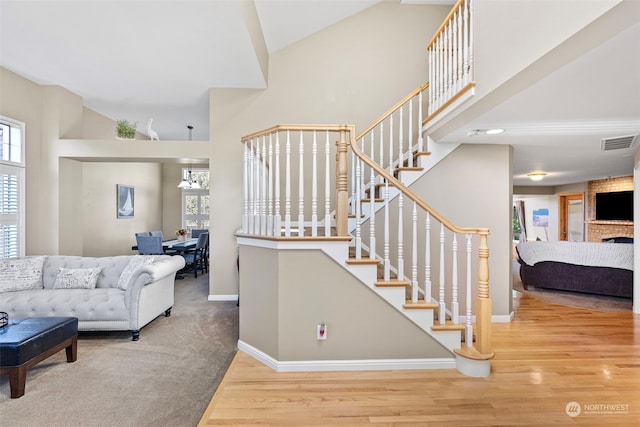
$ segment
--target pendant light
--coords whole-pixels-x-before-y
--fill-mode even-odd
[[[193,178],[192,174],[191,165],[189,165],[188,173],[186,179],[183,175],[183,177],[181,181],[177,186],[178,188],[185,189],[201,189],[201,187],[197,180]]]

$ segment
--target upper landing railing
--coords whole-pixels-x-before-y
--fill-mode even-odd
[[[473,9],[472,0],[458,0],[435,34],[427,45],[429,64],[429,79],[428,114],[424,121],[425,124],[441,113],[475,86],[473,79]]]

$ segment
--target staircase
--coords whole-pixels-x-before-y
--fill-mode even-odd
[[[429,44],[430,81],[412,91],[365,130],[357,134],[353,125],[281,125],[245,136],[243,161],[244,193],[242,229],[237,236],[288,242],[290,249],[310,247],[313,242],[338,264],[450,352],[459,371],[470,376],[488,376],[490,372],[491,346],[491,304],[489,293],[487,228],[458,228],[429,205],[410,188],[433,167],[457,148],[455,144],[431,144],[425,134],[429,122],[435,120],[464,96],[469,96],[473,87],[471,62],[470,1],[459,1]],[[325,249],[324,242],[331,242],[331,249]]]

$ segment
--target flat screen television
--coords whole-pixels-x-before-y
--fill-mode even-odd
[[[595,220],[616,220],[633,221],[633,191],[621,191],[617,192],[613,192],[595,193]]]

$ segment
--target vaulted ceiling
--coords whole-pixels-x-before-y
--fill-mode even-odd
[[[145,133],[147,120],[154,117],[153,127],[163,139],[188,139],[187,125],[193,126],[193,139],[209,139],[208,89],[214,87],[263,88],[267,85],[264,59],[271,53],[375,4],[380,0],[328,0],[180,1],[34,1],[0,0],[0,65],[40,84],[60,85],[81,96],[86,106],[114,120],[124,118],[138,122],[138,129]],[[532,170],[542,169],[548,172],[544,185],[557,185],[633,173],[633,157],[638,141],[626,150],[601,151],[601,138],[640,134],[640,16],[637,23],[481,115],[454,129],[437,136],[440,141],[507,143],[514,146],[514,185],[532,184],[525,175]],[[505,128],[505,134],[492,137],[484,135],[469,136],[471,129]],[[402,0],[407,3],[453,4],[452,0]]]

